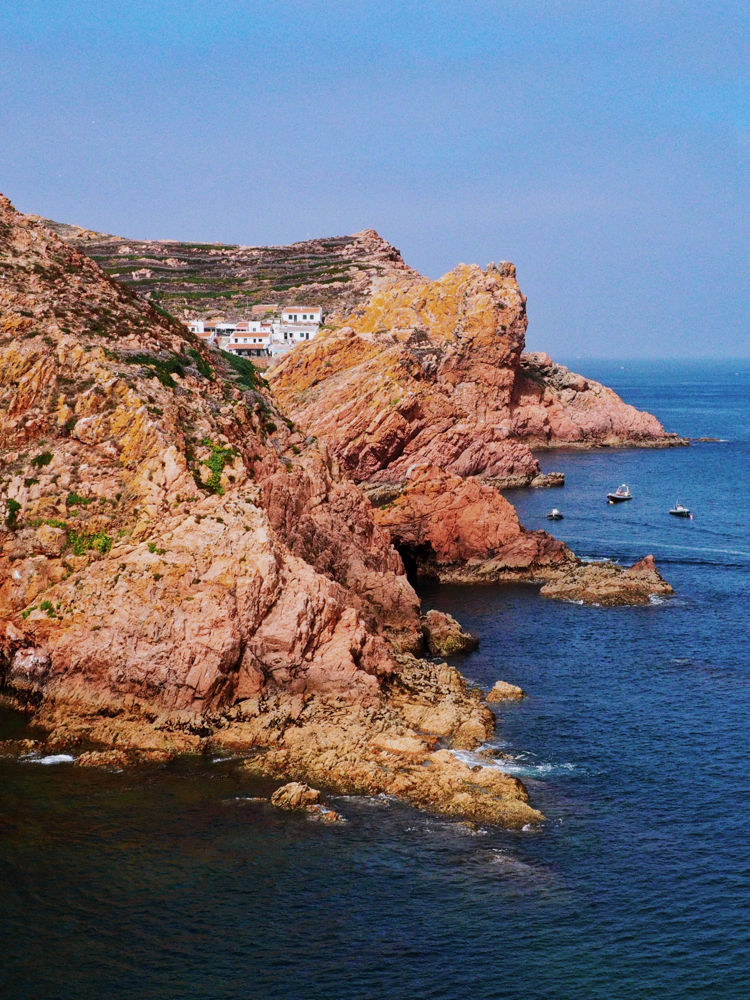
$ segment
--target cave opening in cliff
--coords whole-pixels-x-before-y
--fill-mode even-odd
[[[409,583],[416,589],[419,583],[429,579],[437,579],[436,574],[429,569],[435,558],[435,553],[429,544],[417,546],[394,542],[395,547],[401,557]]]

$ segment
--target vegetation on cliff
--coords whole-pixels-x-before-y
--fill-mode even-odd
[[[331,786],[354,791],[394,792],[428,808],[520,825],[538,818],[521,783],[499,773],[477,776],[440,745],[476,746],[493,730],[492,715],[453,669],[416,658],[428,629],[387,531],[375,525],[369,502],[352,483],[341,478],[325,446],[298,434],[250,367],[208,350],[184,328],[104,275],[95,263],[3,200],[0,204],[0,394],[0,546],[0,687],[4,702],[31,712],[49,747],[85,746],[87,764],[126,760],[128,754],[162,754],[219,746],[255,751],[253,766],[267,774],[316,777]]]

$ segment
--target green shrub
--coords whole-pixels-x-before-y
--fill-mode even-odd
[[[223,351],[221,353],[224,358],[236,372],[241,376],[237,383],[238,387],[246,389],[256,389],[260,386],[258,372],[253,363],[243,357]]]
[[[213,369],[197,350],[192,348],[188,350],[188,354],[194,359],[196,366],[201,374],[208,379],[213,381],[214,378]]]
[[[66,501],[66,507],[70,508],[71,507],[80,505],[85,506],[93,502],[97,498],[85,498],[80,496],[74,492],[68,494]]]
[[[21,504],[12,498],[7,499],[8,513],[5,520],[6,526],[12,530],[15,530],[17,523],[17,516],[21,508]]]
[[[32,459],[30,464],[38,469],[47,466],[51,463],[53,455],[48,451],[39,454]]]
[[[177,385],[171,375],[176,374],[183,378],[185,374],[185,366],[188,362],[184,356],[173,354],[165,360],[149,354],[135,354],[122,358],[128,364],[139,364],[153,369],[153,373],[149,373],[148,377],[155,378],[166,387],[174,389]]]
[[[202,489],[213,495],[224,495],[224,490],[221,484],[221,476],[225,466],[230,460],[238,454],[235,448],[216,444],[209,438],[204,438],[201,443],[205,447],[209,448],[211,452],[209,459],[202,463],[211,470],[211,477],[204,484],[197,469],[193,474],[196,484]]]
[[[71,533],[69,536],[69,542],[73,550],[73,554],[78,556],[85,555],[88,551],[92,549],[103,555],[108,554],[113,544],[113,539],[102,531],[95,534],[79,533]]]

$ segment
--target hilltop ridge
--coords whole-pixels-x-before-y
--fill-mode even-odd
[[[181,242],[172,240],[136,240],[92,231],[81,227],[34,217],[68,244],[89,256],[110,276],[183,320],[223,314],[229,320],[244,317],[255,304],[272,303],[321,305],[332,322],[364,305],[381,283],[399,275],[420,279],[420,275],[405,263],[399,251],[370,228],[351,235],[307,240],[284,246],[251,246]]]

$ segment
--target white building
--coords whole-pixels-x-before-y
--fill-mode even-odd
[[[271,352],[273,356],[284,354],[298,344],[313,339],[318,332],[322,321],[322,311],[321,307],[303,306],[291,306],[282,308],[280,321],[274,324]]]
[[[258,320],[239,321],[229,335],[220,337],[219,345],[222,349],[234,354],[256,357],[268,356],[272,333],[272,324]]]
[[[283,307],[281,319],[282,324],[304,325],[311,324],[315,324],[319,326],[322,321],[322,311],[321,307],[301,306]]]
[[[187,326],[202,339],[230,353],[255,357],[275,357],[286,353],[299,344],[313,339],[319,331],[322,320],[322,308],[309,306],[294,306],[282,308],[280,318],[273,322],[256,318],[234,322],[226,322],[220,319],[208,320],[191,320]]]

